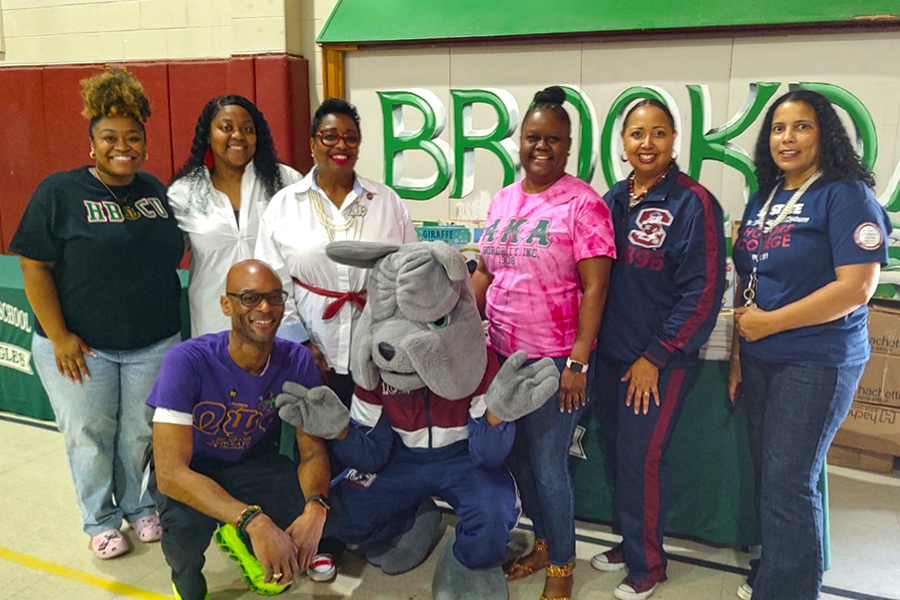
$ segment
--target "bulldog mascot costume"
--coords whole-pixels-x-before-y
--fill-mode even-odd
[[[337,537],[363,551],[369,561],[390,575],[410,570],[422,562],[433,547],[441,516],[431,498],[436,496],[451,505],[458,518],[454,538],[448,542],[434,574],[432,589],[435,600],[494,600],[508,598],[507,585],[500,566],[513,529],[521,513],[515,482],[504,465],[515,438],[515,420],[539,408],[557,390],[559,373],[551,359],[543,359],[524,367],[525,353],[515,353],[502,366],[487,345],[466,265],[460,253],[443,242],[415,243],[401,246],[366,242],[333,242],[326,247],[328,256],[339,263],[371,269],[367,303],[352,335],[351,368],[356,388],[349,412],[327,386],[310,390],[289,382],[277,400],[280,418],[310,434],[325,438],[337,458],[353,470],[334,488],[344,513]]]

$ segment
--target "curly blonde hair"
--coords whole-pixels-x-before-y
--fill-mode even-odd
[[[140,81],[125,69],[118,67],[110,67],[103,72],[81,81],[84,104],[83,115],[90,120],[92,129],[96,121],[102,118],[128,117],[133,119],[143,127],[151,114],[150,102]]]

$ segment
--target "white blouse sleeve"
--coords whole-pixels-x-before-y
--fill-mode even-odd
[[[308,340],[309,336],[300,320],[295,297],[293,293],[294,285],[287,267],[284,262],[274,237],[275,227],[280,218],[281,209],[288,195],[283,190],[274,196],[260,219],[258,234],[254,257],[266,263],[275,270],[281,281],[283,288],[289,294],[285,304],[285,311],[278,333],[278,337],[301,343]]]

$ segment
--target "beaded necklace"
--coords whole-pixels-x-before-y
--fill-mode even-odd
[[[640,194],[635,194],[634,190],[635,184],[634,182],[636,173],[632,172],[628,179],[629,204],[629,208],[633,207],[642,201],[648,192],[654,187],[661,182],[664,177],[668,174],[672,167],[671,162],[668,167],[657,177],[655,181]]]

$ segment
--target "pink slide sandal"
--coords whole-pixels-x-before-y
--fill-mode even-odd
[[[141,518],[130,524],[139,540],[146,543],[159,541],[162,536],[162,528],[158,517],[156,514]]]
[[[92,537],[92,549],[95,555],[101,559],[110,559],[128,552],[131,548],[128,541],[119,529],[111,529]]]

